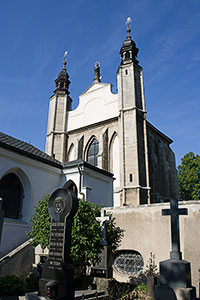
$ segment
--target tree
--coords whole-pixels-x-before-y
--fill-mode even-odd
[[[178,177],[179,185],[180,199],[183,200],[199,200],[200,198],[200,156],[197,154],[196,156],[194,153],[190,152],[186,154],[185,154],[183,158],[181,159],[181,163],[178,167]]]
[[[91,203],[85,201],[79,200],[79,206],[77,214],[75,216],[72,231],[71,252],[71,256],[73,263],[75,267],[85,266],[89,266],[97,262],[102,248],[101,244],[100,246],[101,237],[100,223],[95,218],[100,216],[101,206]],[[49,196],[44,196],[38,203],[38,207],[35,207],[35,213],[30,220],[33,225],[31,231],[27,234],[32,240],[32,244],[34,247],[40,244],[42,248],[48,247],[49,243],[50,229],[51,219],[48,213],[48,204]],[[116,226],[116,220],[111,216],[111,220],[107,222],[107,240],[108,244],[112,246],[112,250],[115,251],[120,244],[121,240],[123,236],[123,231],[120,227]]]

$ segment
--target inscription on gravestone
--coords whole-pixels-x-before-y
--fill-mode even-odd
[[[63,299],[74,300],[74,271],[70,256],[71,236],[71,232],[74,215],[76,214],[78,207],[78,200],[75,193],[71,190],[60,188],[53,193],[50,198],[48,206],[52,221],[51,224],[50,236],[49,253],[47,262],[43,269],[42,278],[39,283],[39,296],[47,296],[52,299]]]

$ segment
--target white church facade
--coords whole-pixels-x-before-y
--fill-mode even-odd
[[[120,50],[121,62],[117,72],[117,94],[112,93],[112,84],[101,83],[100,67],[97,62],[94,71],[95,76],[93,84],[79,97],[79,105],[75,110],[71,110],[72,100],[69,95],[69,77],[66,68],[66,61],[55,82],[56,88],[53,95],[50,99],[46,149],[46,153],[60,161],[65,162],[80,159],[87,161],[91,164],[108,171],[114,174],[114,206],[124,206],[165,202],[169,201],[171,197],[178,198],[178,186],[174,155],[170,147],[172,140],[162,133],[146,120],[146,113],[142,69],[138,64],[137,55],[139,50],[130,35],[130,27],[126,30],[128,34]]]

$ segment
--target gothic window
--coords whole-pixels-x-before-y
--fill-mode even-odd
[[[144,263],[142,256],[139,252],[132,250],[121,250],[116,253],[114,261],[114,266],[117,271],[122,274],[127,275],[132,275],[132,276],[137,274],[143,269]]]
[[[95,166],[98,166],[98,160],[99,146],[99,142],[94,138],[91,143],[88,149],[87,156],[87,162]]]
[[[23,189],[22,184],[17,175],[13,173],[10,173],[6,175],[0,180],[0,196],[3,200],[2,204],[2,208],[5,212],[5,217],[14,219],[18,219],[20,216],[20,211],[22,202],[23,194]]]

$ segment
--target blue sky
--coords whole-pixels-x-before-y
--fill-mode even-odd
[[[54,81],[62,67],[63,53],[68,49],[67,67],[71,82],[70,91],[75,107],[78,103],[78,97],[93,81],[93,69],[95,61],[100,61],[101,67],[102,82],[108,82],[113,84],[113,91],[116,92],[116,72],[120,62],[119,50],[126,36],[126,28],[125,21],[128,16],[132,16],[131,35],[140,50],[138,58],[144,70],[144,79],[147,113],[147,120],[175,141],[172,145],[178,164],[185,153],[191,151],[200,154],[200,37],[200,0],[109,0],[105,1],[83,0],[70,1],[64,0],[11,0],[1,1],[0,8],[0,112],[0,131],[26,141],[43,150],[45,149],[45,138],[47,122],[49,98],[52,94],[54,89]]]

